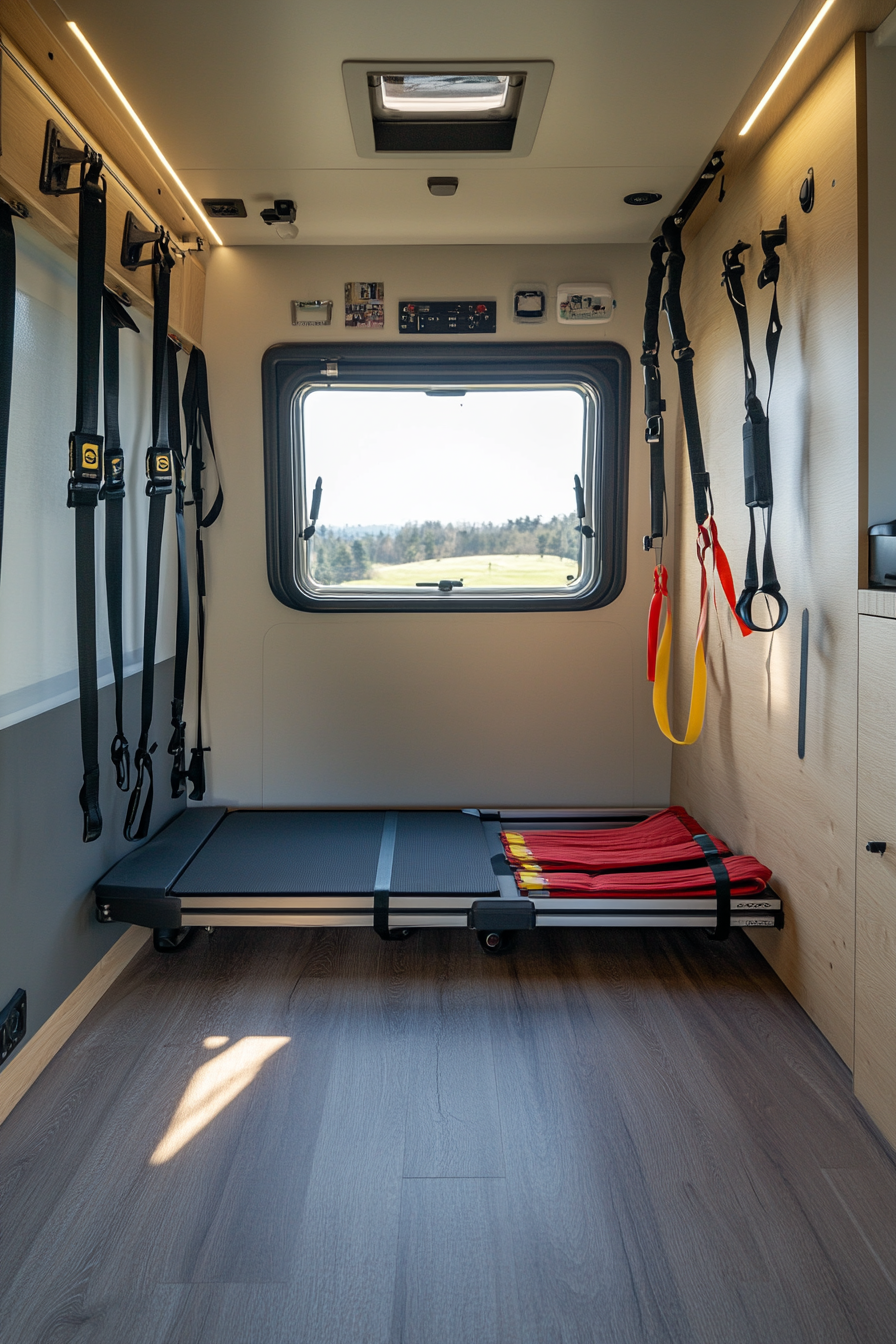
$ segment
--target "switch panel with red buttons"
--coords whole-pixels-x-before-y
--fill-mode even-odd
[[[496,333],[497,302],[493,300],[445,301],[412,300],[399,302],[399,332],[417,334]]]

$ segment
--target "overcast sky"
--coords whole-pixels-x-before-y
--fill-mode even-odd
[[[503,522],[512,517],[541,514],[544,519],[574,511],[573,475],[582,474],[583,398],[573,390],[468,392],[464,397],[431,397],[420,391],[371,391],[333,387],[310,393],[304,401],[306,476],[312,486],[318,475],[324,479],[320,523],[331,527],[392,525],[429,520],[457,523]]]

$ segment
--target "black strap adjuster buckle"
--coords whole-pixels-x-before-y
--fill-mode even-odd
[[[103,444],[103,437],[96,434],[86,434],[73,431],[69,437],[69,468],[70,474],[67,503],[69,507],[84,505],[92,507],[96,505],[102,481],[101,463]]]
[[[146,492],[147,496],[170,494],[173,487],[173,459],[171,451],[167,448],[150,448],[147,453],[146,462],[146,471],[147,479]]]
[[[106,499],[125,498],[124,456],[121,450],[111,450],[107,448],[103,455],[103,481],[100,493],[100,498]]]
[[[659,442],[662,436],[662,432],[663,426],[661,416],[657,414],[648,417],[645,433],[645,442],[650,443]]]

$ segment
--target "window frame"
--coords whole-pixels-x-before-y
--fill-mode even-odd
[[[262,366],[267,559],[269,583],[276,598],[292,609],[321,612],[519,612],[588,610],[608,605],[622,593],[626,575],[629,445],[630,361],[626,349],[613,342],[428,342],[424,345],[410,342],[286,343],[273,346],[263,355]],[[328,381],[326,367],[336,365],[339,386],[389,384],[430,386],[435,382],[474,385],[574,385],[585,390],[598,406],[589,478],[584,482],[589,519],[596,532],[594,581],[586,592],[540,596],[533,590],[504,595],[475,588],[456,589],[450,594],[428,591],[343,590],[326,595],[310,594],[299,583],[297,558],[298,536],[307,505],[297,437],[296,406],[306,389]]]

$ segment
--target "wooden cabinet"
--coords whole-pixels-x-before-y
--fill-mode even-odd
[[[855,1050],[854,1081],[856,1095],[889,1141],[896,1145],[896,619],[879,616],[859,616],[859,696]],[[868,842],[885,842],[884,854],[867,851]]]

